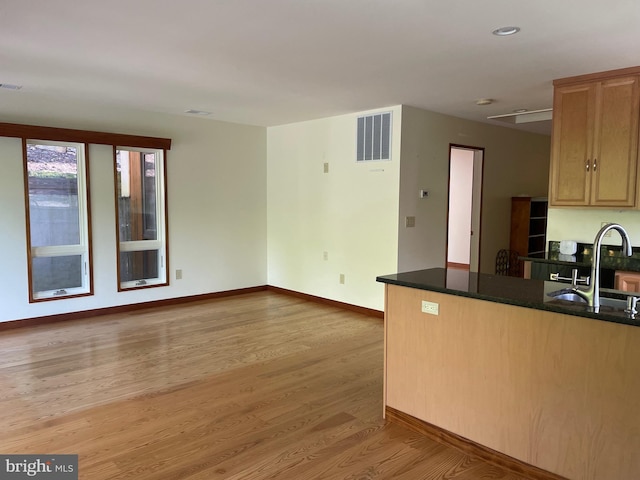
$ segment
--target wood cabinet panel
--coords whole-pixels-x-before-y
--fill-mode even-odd
[[[596,116],[597,120],[593,164],[593,193],[591,203],[594,205],[633,206],[635,202],[636,184],[639,100],[638,77],[629,77],[621,79],[602,82],[599,91],[601,97],[597,103],[600,109]]]
[[[576,84],[559,81],[554,90],[554,110],[550,180],[550,205],[556,206],[636,207],[638,176],[638,132],[640,112],[639,75],[630,75],[627,68],[625,76],[608,78],[602,74],[598,74],[599,81],[585,81],[583,77],[581,83]]]
[[[385,331],[385,385],[386,405],[542,469],[576,480],[637,480],[640,469],[640,416],[635,414],[640,398],[640,328],[387,284]],[[421,300],[439,303],[439,316],[421,313]]]
[[[636,272],[616,271],[615,276],[615,289],[623,291],[634,292],[640,292],[640,273]]]
[[[551,202],[556,205],[587,205],[590,197],[590,167],[588,163],[591,151],[593,133],[595,100],[595,84],[566,87],[556,89],[554,96],[554,108],[551,175]]]

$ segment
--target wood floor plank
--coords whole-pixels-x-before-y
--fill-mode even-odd
[[[0,332],[0,453],[78,453],[80,479],[195,480],[337,479],[459,480],[482,479],[527,480],[505,470],[483,462],[382,419],[383,324],[379,319],[286,295],[268,291],[194,303]]]

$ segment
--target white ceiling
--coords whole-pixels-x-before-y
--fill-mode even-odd
[[[182,114],[188,109],[211,111],[211,118],[241,123],[271,126],[387,106],[405,104],[478,121],[519,108],[540,109],[552,107],[552,79],[640,64],[640,0],[149,0],[1,0],[0,5],[0,83],[23,85],[20,91],[0,90],[0,110],[5,95],[47,95],[128,106],[152,111]],[[505,25],[518,25],[522,32],[512,37],[495,37],[490,31]],[[493,105],[479,107],[474,102],[483,97],[497,99]],[[538,128],[532,123],[517,128]]]

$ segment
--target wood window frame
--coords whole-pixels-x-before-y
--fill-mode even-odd
[[[171,149],[171,139],[123,134],[51,127],[6,123],[0,122],[0,136],[27,139],[33,139],[64,142],[119,146],[160,149],[167,150]]]
[[[118,292],[122,292],[157,287],[169,286],[170,282],[168,223],[167,170],[167,153],[165,149],[153,148],[126,147],[113,145],[114,194],[115,210],[116,214],[115,218],[117,269]],[[147,240],[142,240],[123,242],[120,237],[120,206],[118,193],[117,150],[126,150],[130,152],[151,153],[161,153],[161,165],[155,165],[160,176],[156,182],[156,202],[160,199],[163,204],[156,208],[157,216],[156,221],[163,224],[158,228],[159,238],[152,243],[159,246],[158,250],[161,256],[159,270],[164,272],[164,278],[152,279],[144,279],[145,283],[139,284],[133,281],[123,282],[120,257],[122,252],[135,252],[143,256],[147,251],[151,251],[155,249],[122,249],[124,242],[133,245],[137,244],[142,247],[144,242],[151,242]]]
[[[167,215],[168,207],[166,192],[166,153],[171,147],[172,139],[166,138],[154,137],[95,131],[0,122],[0,136],[4,137],[21,139],[23,152],[24,192],[26,223],[26,235],[28,266],[28,290],[30,303],[53,300],[58,300],[94,295],[93,272],[91,208],[90,209],[91,198],[89,176],[89,144],[111,145],[115,150],[116,146],[135,148],[163,150],[163,156],[165,242],[166,260],[166,284],[168,285],[169,274],[168,253],[169,248]],[[85,293],[71,295],[37,298],[33,295],[32,282],[32,264],[29,201],[28,169],[27,160],[27,141],[43,141],[65,143],[84,144],[84,162],[86,201],[87,235],[89,290]],[[119,258],[115,261],[119,263]]]
[[[25,215],[27,250],[28,287],[29,303],[66,299],[94,295],[93,279],[92,242],[89,169],[89,155],[87,144],[81,142],[45,140],[38,138],[22,138]],[[71,245],[36,247],[32,247],[30,193],[27,144],[38,145],[50,145],[83,147],[78,167],[77,183],[78,187],[79,225],[79,245]],[[79,292],[67,294],[65,287],[60,290],[61,294],[52,294],[44,295],[39,291],[34,291],[33,264],[35,258],[47,258],[60,257],[63,250],[68,250],[66,255],[81,255],[84,259],[83,286],[71,289]],[[53,253],[49,255],[37,255],[36,250]]]

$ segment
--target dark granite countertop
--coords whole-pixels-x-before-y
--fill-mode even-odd
[[[582,304],[559,300],[550,297],[548,293],[563,289],[566,285],[548,281],[536,280],[530,280],[514,277],[473,273],[457,270],[449,270],[442,268],[428,269],[376,277],[378,282],[466,297],[529,308],[636,326],[640,326],[640,318],[632,319],[622,310],[603,306],[598,313],[588,311],[588,307]],[[623,299],[624,295],[611,292],[606,295]]]

